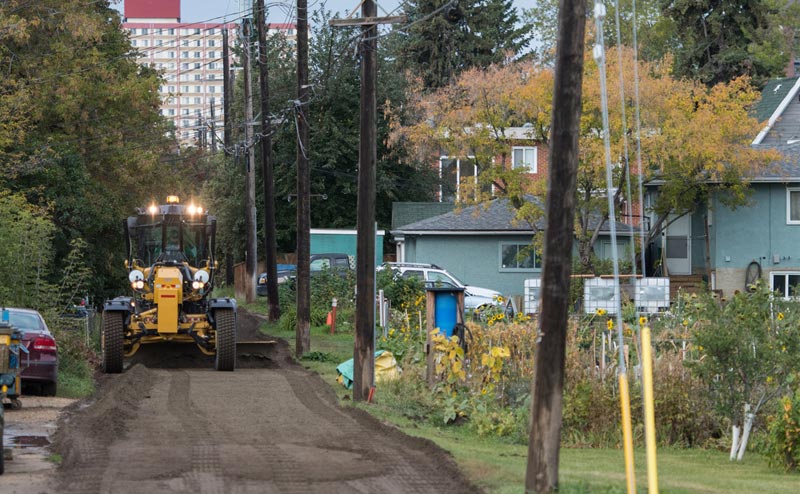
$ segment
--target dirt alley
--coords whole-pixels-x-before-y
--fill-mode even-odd
[[[449,455],[426,439],[412,438],[358,410],[338,407],[334,393],[321,379],[290,360],[286,341],[276,340],[268,359],[241,359],[234,373],[215,372],[210,358],[201,357],[193,347],[158,349],[141,353],[121,375],[101,376],[96,396],[65,409],[54,437],[53,451],[64,457],[48,488],[48,492],[69,493],[332,493],[458,493],[479,492],[463,478]],[[241,310],[238,322],[239,340],[258,338],[257,319]]]

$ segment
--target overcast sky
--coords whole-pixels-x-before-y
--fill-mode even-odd
[[[240,3],[249,5],[249,0],[181,0],[181,22],[199,22],[203,21],[218,22],[237,19],[242,8]],[[268,10],[270,22],[281,23],[293,21],[295,4],[294,0],[265,0]],[[309,9],[312,12],[324,3],[328,11],[335,12],[340,12],[342,17],[353,10],[359,8],[360,0],[307,0]],[[397,9],[402,0],[378,0],[378,15],[387,15]],[[520,14],[522,9],[529,8],[534,4],[535,0],[513,0]],[[123,11],[123,0],[111,0],[115,8],[121,12]]]

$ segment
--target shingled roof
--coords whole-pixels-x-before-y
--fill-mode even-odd
[[[797,81],[799,77],[791,77],[772,80],[767,83],[762,91],[761,98],[755,108],[755,116],[759,122],[769,119],[780,105],[792,89]]]
[[[455,204],[451,202],[392,202],[392,219],[391,226],[392,230],[417,222],[421,220],[446,213],[451,211],[455,208]]]
[[[767,121],[766,124],[752,142],[753,146],[761,144],[764,139],[783,114],[787,107],[800,90],[800,77],[793,77],[769,81],[761,93],[761,98],[757,104],[755,110],[755,117],[760,121]]]
[[[435,232],[451,232],[492,233],[509,232],[530,233],[534,228],[528,222],[517,220],[515,214],[507,199],[497,199],[485,205],[477,205],[459,209],[443,214],[415,222],[392,230],[392,234]],[[629,225],[617,222],[616,226],[618,233],[627,235],[632,231]],[[544,229],[544,220],[540,220],[535,224],[538,229]],[[596,224],[599,220],[599,216],[589,223]]]

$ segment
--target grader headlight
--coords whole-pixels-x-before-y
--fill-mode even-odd
[[[134,290],[142,290],[145,284],[144,279],[144,275],[140,270],[134,269],[129,274],[129,279],[131,286]]]
[[[202,269],[197,271],[194,275],[194,279],[192,285],[193,289],[198,290],[202,289],[208,282],[210,278],[210,276],[208,272]]]

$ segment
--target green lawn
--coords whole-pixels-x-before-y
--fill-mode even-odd
[[[658,451],[658,473],[660,493],[713,493],[750,494],[754,493],[787,494],[800,492],[800,474],[784,474],[781,470],[770,468],[764,458],[749,452],[742,463],[731,463],[726,452],[686,449],[663,449]],[[349,400],[341,403],[363,408],[384,421],[392,422],[408,434],[428,438],[450,452],[468,477],[476,484],[493,494],[523,493],[524,488],[527,448],[490,438],[477,438],[467,428],[453,427],[436,427],[411,421],[382,406],[379,387],[375,404],[353,404]],[[615,449],[562,449],[560,459],[560,493],[625,493],[623,451]],[[327,327],[314,327],[311,332],[311,359],[300,360],[304,366],[316,372],[335,389],[340,397],[351,394],[335,381],[335,367],[342,361],[353,357],[353,335],[346,333],[330,335]],[[639,492],[647,492],[646,458],[643,450],[636,450],[635,455],[635,468]],[[268,334],[286,339],[294,349],[294,331],[281,331],[274,325],[264,324],[261,329]]]

